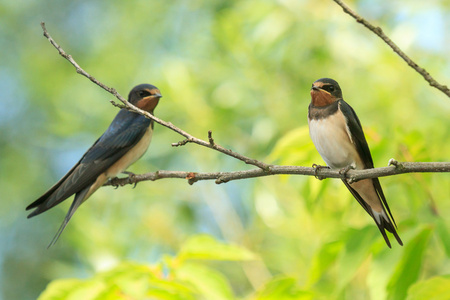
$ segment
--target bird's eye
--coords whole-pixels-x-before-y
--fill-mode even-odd
[[[334,86],[330,85],[325,85],[327,86],[323,86],[323,89],[331,93],[332,92],[334,91]]]
[[[141,90],[143,91],[139,91],[139,96],[142,97],[146,97],[151,95],[149,91],[145,90]]]

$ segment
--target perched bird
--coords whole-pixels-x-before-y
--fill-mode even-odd
[[[109,179],[124,171],[145,153],[150,143],[153,131],[153,120],[123,108],[119,112],[103,135],[91,146],[76,165],[54,185],[38,199],[29,205],[25,210],[36,209],[27,217],[30,218],[40,214],[57,205],[74,194],[76,195],[63,222],[49,246],[55,243],[78,207]],[[129,94],[128,101],[137,107],[152,114],[162,96],[159,90],[155,86],[148,84],[142,84],[133,88]]]
[[[333,169],[341,169],[341,172],[346,172],[350,169],[367,169],[374,168],[372,157],[360,122],[352,107],[343,100],[341,88],[335,80],[328,78],[323,78],[313,82],[311,90],[311,101],[308,111],[308,120],[311,139],[319,153],[328,166]],[[386,200],[378,178],[373,178],[350,183],[345,179],[341,179],[359,203],[374,220],[389,247],[392,247],[385,231],[391,232],[395,237],[400,245],[404,245],[396,231],[396,225]]]

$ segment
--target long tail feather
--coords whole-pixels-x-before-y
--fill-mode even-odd
[[[64,220],[58,230],[54,237],[50,243],[47,247],[47,249],[54,245],[57,241],[62,233],[66,227],[71,218],[80,205],[84,202],[85,199],[84,199],[88,192],[90,188],[90,186],[89,186],[84,189],[75,195],[75,197]]]

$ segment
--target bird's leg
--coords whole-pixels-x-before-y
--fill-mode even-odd
[[[115,179],[117,179],[117,177],[113,177],[115,178],[109,178],[108,180],[114,188],[114,189],[118,189],[119,185],[120,184],[116,183]]]
[[[347,174],[349,170],[354,169],[356,168],[352,165],[349,165],[339,170],[339,174],[341,174],[343,179],[345,179],[346,175]]]
[[[126,171],[124,171],[121,173],[126,174],[129,176],[129,180],[133,182],[134,182],[133,190],[136,187],[137,183],[136,178],[136,174],[132,172]]]
[[[314,177],[319,180],[323,180],[325,178],[323,177],[318,175],[317,173],[319,169],[331,169],[329,168],[331,167],[327,166],[318,165],[314,163],[312,166],[313,169],[314,167]]]

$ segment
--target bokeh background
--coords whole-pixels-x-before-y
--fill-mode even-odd
[[[332,77],[340,83],[346,98],[361,118],[376,167],[385,166],[391,157],[401,161],[450,161],[450,101],[444,94],[431,87],[376,36],[350,18],[332,1],[299,0],[208,1],[204,0],[146,1],[14,1],[0,0],[0,299],[35,299],[47,288],[40,299],[309,299],[427,299],[431,292],[443,296],[450,285],[450,174],[408,174],[380,179],[405,246],[400,248],[391,237],[393,249],[387,248],[374,223],[338,180],[319,180],[304,176],[273,176],[215,185],[212,181],[188,185],[185,180],[173,179],[139,183],[137,187],[101,188],[77,211],[56,246],[46,249],[68,210],[70,201],[28,221],[24,208],[66,173],[107,127],[118,110],[108,102],[113,97],[77,73],[43,37],[40,22],[44,20],[51,35],[87,71],[125,96],[135,84],[151,83],[159,87],[164,96],[154,114],[204,140],[211,129],[216,142],[248,156],[269,163],[309,166],[323,162],[309,139],[306,117],[311,83],[321,77]],[[450,36],[450,3],[444,0],[420,1],[347,1],[358,13],[382,28],[405,51],[441,83],[450,84]],[[148,153],[128,170],[139,173],[161,170],[204,171],[235,171],[252,167],[195,144],[172,149],[171,144],[184,138],[158,124]]]

